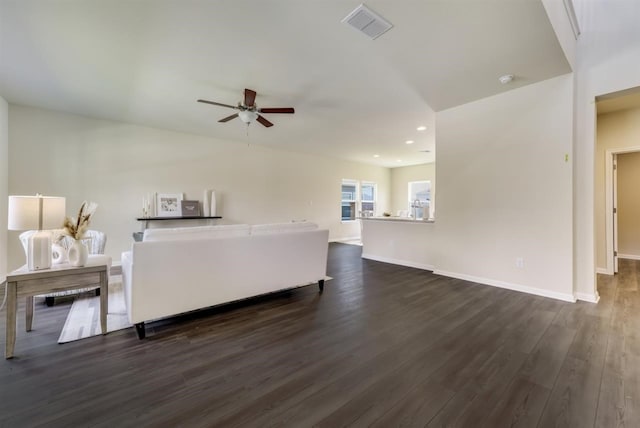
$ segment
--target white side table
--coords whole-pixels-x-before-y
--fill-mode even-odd
[[[7,298],[5,359],[13,358],[16,336],[17,298],[26,297],[26,332],[31,331],[34,311],[34,296],[53,292],[83,288],[96,285],[100,287],[100,317],[102,333],[106,335],[107,329],[108,295],[108,264],[79,267],[74,267],[64,263],[45,270],[29,271],[26,266],[14,271],[7,275]]]

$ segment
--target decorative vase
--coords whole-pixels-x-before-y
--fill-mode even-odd
[[[211,214],[210,213],[210,201],[209,196],[211,191],[209,190],[204,190],[203,203],[202,202],[203,208],[203,216],[208,218]]]
[[[87,261],[88,257],[88,250],[86,246],[82,242],[78,240],[74,240],[68,251],[68,257],[70,265],[77,267],[81,267],[85,265]]]
[[[212,190],[210,196],[210,216],[216,216],[216,194],[214,190]]]
[[[58,244],[53,244],[52,247],[52,261],[54,265],[66,263],[68,260],[67,250],[62,246]]]

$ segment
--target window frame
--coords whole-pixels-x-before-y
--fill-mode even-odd
[[[364,203],[368,203],[372,204],[372,209],[366,211],[372,211],[372,215],[375,213],[377,204],[377,183],[369,181],[360,181],[360,190],[359,194],[360,198],[360,212],[364,214]],[[373,188],[373,199],[369,200],[369,199],[364,200],[363,189],[365,186]]]
[[[424,200],[429,203],[429,211],[427,214],[427,218],[431,218],[432,194],[432,187],[431,180],[416,180],[408,182],[408,191],[407,195],[408,201],[408,208],[409,214],[412,218],[414,211],[413,205],[415,200],[420,198],[412,198],[412,185],[419,184],[428,184],[429,194],[429,198]],[[421,210],[422,217],[416,216],[418,218],[424,218],[424,211],[425,205],[417,209]]]
[[[377,207],[377,201],[378,191],[376,182],[365,180],[343,179],[341,181],[341,223],[353,222],[363,215],[363,203],[373,203],[373,209],[367,211],[372,211],[373,215]],[[351,185],[355,186],[355,199],[344,199],[345,192],[342,191],[344,185]],[[363,199],[362,191],[364,186],[371,186],[373,189],[373,200]],[[345,207],[344,203],[352,204],[353,218],[347,218],[344,216],[342,211]]]
[[[359,185],[359,181],[351,179],[341,179],[341,222],[351,222],[356,221],[357,217],[358,207]],[[351,186],[351,185],[355,186],[355,190],[353,194],[353,199],[344,199],[345,192],[343,190],[343,186]],[[343,210],[345,207],[344,203],[353,204],[352,209],[352,214],[349,218],[345,218],[343,214]]]

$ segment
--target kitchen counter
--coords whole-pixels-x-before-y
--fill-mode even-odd
[[[415,220],[411,218],[399,217],[362,217],[362,240],[363,246],[362,257],[368,259],[418,268],[429,270],[433,270],[438,254],[438,248],[435,231],[436,223],[432,220]]]
[[[420,223],[434,223],[434,219],[420,219],[422,218],[415,219],[407,217],[399,217],[391,216],[387,217],[383,216],[377,216],[375,217],[360,217],[359,220],[376,221],[388,221],[397,222]]]

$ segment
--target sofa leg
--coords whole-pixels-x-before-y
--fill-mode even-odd
[[[138,337],[141,340],[145,338],[146,334],[145,330],[145,326],[144,322],[140,322],[142,323],[136,323],[135,326]]]
[[[45,297],[45,302],[47,307],[52,307],[54,304],[54,297]]]
[[[100,295],[100,288],[96,288],[95,291],[95,296],[99,297]]]
[[[320,293],[322,293],[324,289],[324,281],[325,283],[324,279],[322,279],[318,281],[318,284]]]

